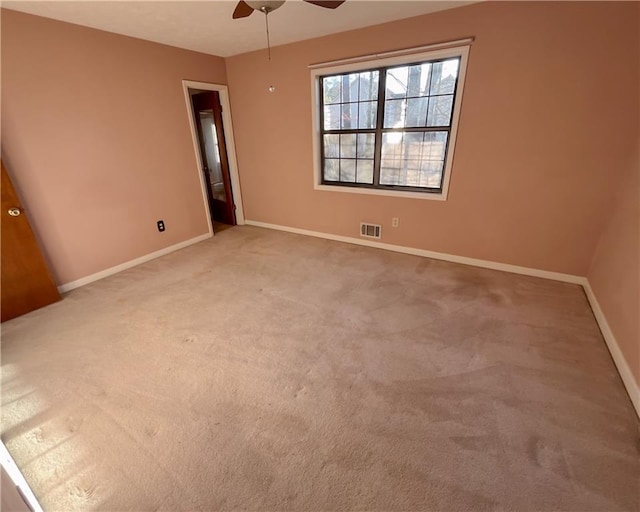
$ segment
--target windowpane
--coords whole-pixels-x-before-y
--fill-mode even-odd
[[[420,186],[433,187],[437,188],[441,186],[442,176],[444,165],[444,161],[434,160],[423,160],[421,163],[421,171]]]
[[[381,184],[403,186],[419,187],[421,175],[420,168],[420,162],[413,160],[404,160],[399,167],[385,169],[381,169],[380,182]]]
[[[403,66],[394,68],[388,69],[386,75],[386,88],[385,95],[387,99],[398,98],[406,98],[409,66]]]
[[[433,63],[432,68],[432,74],[430,90],[430,95],[441,94],[453,94],[455,87],[458,73],[459,59],[451,59],[445,61]]]
[[[406,100],[402,99],[400,100],[388,100],[385,102],[384,123],[384,128],[400,128],[404,127],[404,112]]]
[[[341,105],[341,114],[340,129],[356,129],[358,122],[358,103],[346,103]]]
[[[427,116],[427,108],[428,98],[425,97],[421,98],[407,99],[406,116],[406,127],[422,127],[426,126]]]
[[[377,102],[364,102],[359,104],[359,109],[358,128],[363,129],[371,129],[375,128],[377,120]]]
[[[444,160],[448,136],[447,132],[428,132],[424,134],[423,159],[430,160]]]
[[[324,105],[324,130],[334,130],[340,128],[340,104],[334,105]]]
[[[359,100],[362,101],[376,101],[378,96],[379,76],[379,71],[372,71],[370,72],[364,72],[360,73]]]
[[[338,181],[339,177],[339,160],[335,159],[325,159],[324,164],[324,179],[328,181]]]
[[[363,158],[374,159],[375,134],[371,133],[365,134],[358,134],[357,139],[357,158]]]
[[[448,126],[450,123],[453,105],[453,95],[448,95],[444,96],[429,97],[428,118],[427,126]]]
[[[400,161],[402,158],[402,144],[403,134],[399,132],[397,133],[383,133],[381,156],[381,166],[389,168],[399,168],[401,164]]]
[[[353,73],[348,75],[343,75],[340,77],[341,81],[341,99],[342,103],[355,102],[358,100],[359,73]]]
[[[339,135],[334,135],[328,134],[330,135],[324,135],[324,154],[325,158],[335,158],[339,156]]]
[[[424,134],[420,132],[416,133],[408,133],[404,134],[402,146],[402,159],[420,160],[422,156],[423,138]]]
[[[345,182],[355,182],[355,173],[356,167],[355,165],[356,161],[354,160],[340,160],[340,181]]]
[[[323,78],[323,90],[324,104],[332,104],[340,102],[341,92],[341,84],[340,77],[334,77],[327,77]]]
[[[402,168],[402,161],[397,161],[396,165],[386,167],[381,165],[380,174],[380,185],[402,185],[402,179],[401,174],[403,173]]]
[[[380,185],[439,188],[441,182],[448,132],[419,132],[417,133],[383,133],[382,154],[380,176]]]
[[[411,97],[426,96],[428,95],[430,73],[431,69],[431,63],[426,63],[420,65],[410,66],[408,72],[408,77],[407,96]]]
[[[373,184],[373,160],[357,160],[357,182],[362,183]]]
[[[356,134],[340,134],[340,158],[356,158]]]

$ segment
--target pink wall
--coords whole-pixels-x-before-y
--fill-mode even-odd
[[[640,159],[637,145],[635,155],[630,156],[624,176],[620,177],[612,211],[608,217],[606,226],[598,243],[588,275],[588,279],[619,346],[639,386],[640,384],[640,214]]]
[[[638,98],[637,37],[638,3],[496,2],[470,6],[274,48],[271,63],[263,50],[226,59],[246,219],[356,237],[361,220],[383,224],[383,242],[554,271],[586,276],[616,181],[630,147],[637,142],[636,121],[638,110],[629,106],[629,98]],[[470,55],[449,196],[447,202],[331,192],[313,190],[310,77],[308,64],[467,37],[476,36]],[[392,217],[400,217],[400,228],[390,227]],[[278,88],[273,95],[266,92],[270,82]]]
[[[181,81],[187,79],[226,84],[224,59],[2,9],[2,157],[28,210],[57,282],[66,283],[205,233],[208,229]],[[156,229],[157,219],[164,219],[168,230],[161,234]]]

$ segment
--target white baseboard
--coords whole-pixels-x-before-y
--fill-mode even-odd
[[[384,243],[358,238],[325,233],[249,220],[245,220],[245,224],[249,225],[288,232],[370,247],[446,261],[519,274],[584,285],[586,278],[576,275],[560,273],[502,263],[443,253],[427,250]]]
[[[611,329],[592,289],[588,281],[585,280],[584,288],[585,292],[610,353],[637,414],[640,418],[640,389]]]
[[[63,284],[57,287],[61,294],[74,289],[104,278],[157,258],[186,247],[202,241],[212,237],[211,232],[206,234],[175,244],[154,252],[109,268],[74,281]]]
[[[245,224],[249,225],[288,232],[376,248],[474,266],[542,278],[582,285],[584,289],[596,319],[615,364],[637,413],[640,417],[640,390],[598,303],[586,277],[548,271],[449,254],[355,238],[266,223],[258,221],[246,220]]]

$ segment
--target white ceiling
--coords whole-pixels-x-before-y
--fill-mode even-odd
[[[236,1],[231,0],[169,1],[145,0],[131,1],[125,0],[97,1],[93,0],[73,1],[3,1],[2,7],[178,47],[225,57],[266,47],[265,22],[263,13],[255,12],[248,18],[231,20]],[[451,0],[437,1],[415,0],[411,1],[393,0],[380,1],[360,0],[350,0],[335,10],[325,9],[297,0],[287,0],[283,6],[269,15],[269,24],[272,46],[307,39],[469,4],[474,2]]]

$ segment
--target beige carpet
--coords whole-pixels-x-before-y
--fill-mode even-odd
[[[640,467],[638,448],[639,425],[580,286],[481,269],[251,227],[235,227],[207,241],[69,293],[62,302],[2,325],[2,437],[47,511],[95,510],[407,510],[594,511],[638,510]]]

